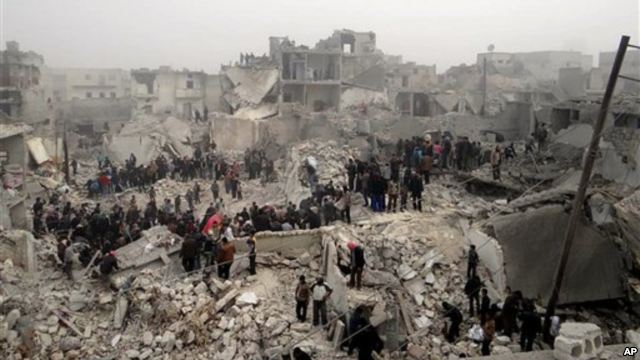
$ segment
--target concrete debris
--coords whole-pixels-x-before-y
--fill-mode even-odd
[[[236,304],[240,306],[247,305],[257,305],[259,300],[254,292],[244,292],[246,293],[242,293],[238,298],[237,297]]]

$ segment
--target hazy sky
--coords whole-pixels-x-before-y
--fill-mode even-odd
[[[639,44],[640,0],[330,0],[50,0],[1,0],[0,26],[2,49],[6,40],[19,40],[22,50],[33,50],[44,55],[46,63],[52,67],[109,67],[132,68],[165,65],[217,72],[220,64],[238,59],[240,52],[253,52],[257,55],[268,51],[268,35],[288,36],[299,44],[315,45],[317,40],[328,37],[334,29],[349,28],[358,31],[373,31],[377,33],[377,46],[387,54],[401,54],[405,60],[426,64],[436,64],[439,73],[454,65],[474,62],[476,53],[486,51],[488,44],[495,44],[495,51],[577,50],[593,54],[597,66],[597,52],[615,50],[622,34],[631,35],[632,43]]]

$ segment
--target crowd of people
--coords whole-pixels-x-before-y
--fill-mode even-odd
[[[376,212],[408,211],[410,199],[413,211],[422,211],[422,195],[425,184],[430,183],[434,168],[440,171],[453,167],[461,171],[469,171],[487,161],[491,163],[495,180],[500,178],[500,164],[503,158],[510,159],[516,156],[513,143],[503,149],[497,146],[486,155],[479,145],[462,136],[454,145],[448,136],[439,141],[416,137],[397,142],[396,153],[387,161],[379,161],[375,156],[367,161],[349,159],[344,168],[347,184],[319,183],[315,164],[306,162],[307,182],[311,196],[300,204],[289,203],[282,206],[252,204],[235,214],[228,213],[218,182],[223,183],[225,193],[232,199],[243,199],[240,176],[272,182],[275,176],[274,162],[261,151],[248,148],[244,155],[244,174],[238,162],[228,163],[213,150],[205,153],[197,148],[192,157],[167,159],[161,155],[147,165],[138,164],[133,153],[122,168],[115,167],[106,157],[99,162],[100,175],[86,184],[90,197],[97,199],[132,188],[147,194],[149,200],[142,206],[133,194],[125,204],[119,202],[107,209],[85,203],[72,207],[68,191],[52,193],[47,202],[39,197],[33,206],[35,233],[54,233],[59,240],[58,257],[65,273],[72,279],[72,262],[76,259],[85,266],[89,265],[95,252],[100,251],[96,262],[101,275],[107,278],[118,266],[117,249],[140,238],[143,231],[157,225],[165,225],[167,229],[183,238],[179,256],[186,272],[215,267],[220,278],[228,280],[236,254],[234,239],[243,238],[247,243],[250,274],[256,274],[256,234],[262,231],[286,231],[296,229],[315,229],[338,220],[351,224],[351,209],[354,193],[362,194],[364,205]],[[479,261],[476,249],[471,245],[468,258],[467,282],[463,289],[469,300],[469,317],[477,319],[483,335],[476,340],[482,344],[482,355],[489,355],[493,338],[499,333],[509,336],[519,331],[522,351],[530,351],[534,340],[541,329],[540,319],[531,300],[525,299],[520,291],[510,292],[501,307],[491,300],[477,271]],[[299,321],[306,321],[308,304],[312,303],[313,325],[324,326],[328,323],[326,304],[333,291],[321,276],[310,285],[301,275],[294,294],[296,305],[295,312]],[[382,341],[369,321],[370,309],[359,305],[349,317],[346,340],[342,345],[350,352],[358,348],[359,359],[371,359],[371,353],[382,349]],[[365,265],[364,246],[350,242],[347,247],[350,261],[346,266],[338,264],[344,275],[349,277],[349,286],[360,288]],[[464,319],[462,311],[454,305],[444,301],[441,306],[448,325],[445,331],[447,340],[453,343],[460,335],[460,327]],[[158,199],[155,182],[167,177],[181,182],[196,181],[174,198]],[[213,199],[200,217],[196,206],[200,204],[206,187],[210,190]],[[307,355],[301,349],[297,349],[298,358],[305,359]]]

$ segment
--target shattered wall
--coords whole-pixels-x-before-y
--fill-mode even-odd
[[[340,104],[340,86],[320,85],[314,85],[310,84],[306,86],[306,107],[311,111],[323,111],[331,109],[335,110],[339,110]]]
[[[115,123],[124,123],[131,119],[133,110],[135,105],[133,100],[128,98],[120,99],[115,99],[107,98],[101,99],[73,99],[69,101],[64,101],[56,104],[56,120],[70,124],[93,124],[95,129],[102,130],[104,123],[109,123],[111,128],[115,128]]]
[[[258,140],[258,123],[253,120],[232,117],[219,114],[212,115],[213,133],[213,138],[219,149],[224,150],[234,150],[243,151],[248,147],[253,146]]]
[[[609,180],[632,187],[640,186],[640,168],[636,162],[640,157],[640,144],[636,144],[635,153],[631,159],[626,155],[622,155],[618,152],[614,143],[601,140],[600,145],[600,153],[602,156],[596,159],[595,168],[595,172],[602,175],[605,179]]]
[[[0,261],[4,261],[7,259],[11,259],[15,265],[22,267],[26,271],[32,274],[37,273],[37,261],[35,247],[35,239],[30,232],[23,230],[10,230],[12,231],[4,232],[0,238]]]
[[[206,105],[210,113],[215,112],[222,112],[225,110],[221,102],[222,93],[221,86],[221,76],[208,74],[206,76],[204,105]]]

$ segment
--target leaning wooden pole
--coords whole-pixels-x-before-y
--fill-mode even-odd
[[[550,341],[549,331],[551,322],[551,318],[554,314],[563,280],[571,249],[574,240],[578,222],[581,216],[584,200],[598,149],[600,138],[604,125],[617,80],[629,42],[629,36],[622,36],[609,78],[597,120],[594,126],[593,134],[584,164],[578,190],[573,202],[568,226],[564,238],[560,262],[556,271],[552,292],[547,305],[544,324],[545,340]]]

